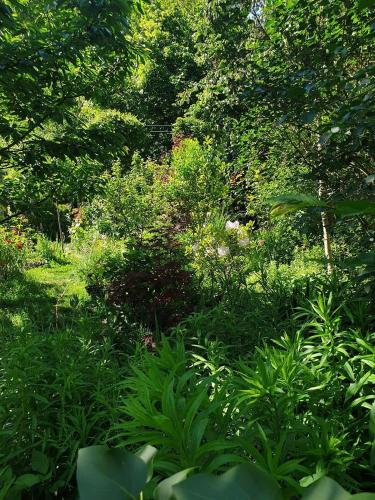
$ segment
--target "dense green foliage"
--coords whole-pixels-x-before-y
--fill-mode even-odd
[[[254,498],[314,499],[349,498],[362,493],[373,499],[375,455],[375,159],[374,0],[159,0],[151,2],[132,0],[0,0],[0,395],[0,499],[77,498],[133,499]]]

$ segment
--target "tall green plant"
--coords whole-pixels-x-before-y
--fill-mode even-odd
[[[227,384],[220,380],[220,373],[203,375],[192,366],[192,357],[186,352],[181,340],[177,341],[176,346],[164,339],[157,354],[145,353],[139,363],[132,366],[132,375],[121,384],[128,394],[121,404],[122,421],[113,428],[117,442],[125,446],[150,444],[159,448],[159,453],[154,462],[155,470],[160,473],[174,473],[186,468],[198,466],[210,471],[220,468],[225,463],[238,462],[241,458],[233,454],[237,446],[236,440],[227,441],[227,437],[233,433],[236,419],[232,395]],[[215,458],[216,452],[226,450],[231,451],[218,460]]]

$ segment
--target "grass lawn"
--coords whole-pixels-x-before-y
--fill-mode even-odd
[[[69,330],[83,336],[88,332],[98,332],[101,328],[101,323],[89,307],[89,298],[83,281],[72,264],[56,265],[48,267],[40,267],[31,269],[7,282],[0,285],[0,333],[7,336],[11,336],[21,332],[28,333],[42,333],[65,330]]]

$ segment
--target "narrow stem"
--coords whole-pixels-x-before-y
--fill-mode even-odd
[[[323,237],[324,253],[327,260],[327,270],[328,274],[332,274],[333,270],[332,248],[331,243],[331,239],[329,231],[329,226],[330,224],[328,211],[324,210],[321,214],[321,218],[322,226]],[[319,197],[323,198],[326,190],[325,185],[323,180],[319,180]]]

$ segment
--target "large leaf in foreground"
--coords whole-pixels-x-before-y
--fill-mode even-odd
[[[231,469],[220,476],[208,474],[200,474],[193,476],[182,482],[174,486],[173,489],[176,500],[226,500],[230,499],[243,500],[277,500],[282,499],[281,491],[277,483],[265,472],[253,464],[241,464]]]
[[[302,210],[328,210],[340,217],[346,217],[360,215],[375,215],[375,202],[367,200],[347,200],[334,202],[332,201],[328,203],[318,198],[304,194],[287,194],[272,198],[268,202],[272,204],[271,212],[271,216],[275,217]]]
[[[181,471],[164,480],[159,483],[154,492],[154,500],[170,500],[174,498],[173,487],[187,478],[195,469],[195,466]]]
[[[106,446],[92,446],[79,450],[77,468],[77,480],[80,498],[82,500],[130,500],[139,495],[147,480],[147,466],[144,460],[137,456],[122,449],[117,448],[111,449]]]
[[[375,500],[375,493],[361,493],[352,495],[338,484],[337,482],[332,479],[327,477],[324,477],[318,481],[310,486],[303,495],[301,500]]]
[[[321,208],[322,209],[328,206],[324,201],[312,196],[303,194],[287,194],[276,197],[270,199],[269,201],[272,205],[271,212],[271,216],[275,217],[295,212],[300,210]]]
[[[358,7],[362,10],[368,8],[370,8],[375,7],[375,0],[359,0],[358,5]]]
[[[334,204],[334,212],[339,216],[343,217],[359,215],[375,215],[375,203],[367,200],[348,200],[344,201],[338,202]]]

